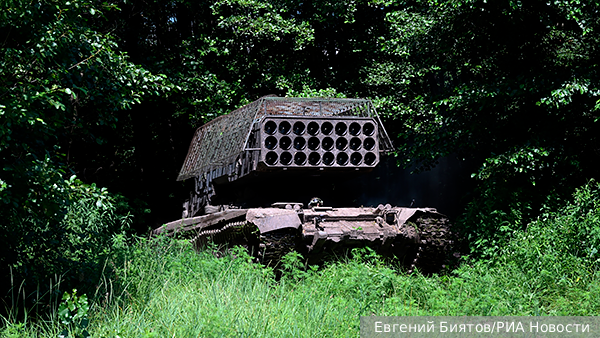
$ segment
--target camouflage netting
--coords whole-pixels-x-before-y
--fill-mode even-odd
[[[267,96],[259,99],[228,114],[219,117],[197,129],[178,177],[178,181],[187,179],[233,163],[238,156],[248,148],[248,142],[254,123],[260,123],[265,116],[274,115],[310,116],[316,117],[333,116],[346,116],[369,117],[374,118],[379,126],[380,146],[382,151],[388,151],[392,149],[391,142],[376,113],[371,101],[364,99],[301,98],[287,98]]]

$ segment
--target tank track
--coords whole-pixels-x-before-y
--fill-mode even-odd
[[[244,220],[220,223],[218,227],[199,231],[191,241],[197,250],[203,247],[210,241],[219,245],[239,245],[247,248],[262,263],[271,266],[277,266],[283,256],[293,250],[297,250],[305,254],[300,231],[293,229],[284,229],[261,234],[253,224]],[[418,239],[403,250],[404,264],[410,273],[417,269],[425,274],[440,272],[445,266],[450,256],[455,242],[455,236],[450,227],[450,223],[447,217],[436,213],[420,212],[403,226],[414,228],[418,234]],[[306,258],[311,256],[310,251]]]
[[[419,236],[417,243],[412,247],[407,256],[412,258],[409,267],[409,273],[412,273],[416,267],[423,273],[427,274],[437,272],[443,269],[447,263],[449,257],[452,253],[455,241],[455,235],[451,230],[451,225],[449,219],[441,214],[422,213],[417,215],[414,222],[411,221],[407,222],[407,226],[412,226],[416,228]]]
[[[277,266],[281,260],[281,258],[291,251],[298,249],[299,237],[298,231],[294,229],[285,229],[260,235],[259,254],[260,261],[269,266]]]
[[[270,266],[274,266],[278,264],[283,256],[293,250],[297,249],[298,231],[289,229],[270,232],[266,234],[259,234],[258,229],[252,224],[246,221],[236,221],[223,224],[218,228],[208,229],[199,231],[191,241],[197,250],[206,246],[209,241],[218,245],[224,245],[233,246],[238,245],[246,248],[263,263]]]
[[[206,246],[209,240],[216,244],[220,244],[229,243],[233,245],[247,245],[249,244],[255,230],[253,225],[245,221],[235,221],[233,222],[229,222],[222,225],[218,228],[201,230],[196,235],[191,241],[196,249],[199,249]]]

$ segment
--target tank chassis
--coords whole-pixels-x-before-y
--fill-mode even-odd
[[[392,254],[402,259],[411,271],[416,266],[426,272],[439,270],[446,254],[453,243],[448,218],[431,208],[407,208],[381,204],[375,207],[343,207],[350,198],[335,191],[336,186],[351,184],[356,176],[370,171],[378,165],[381,156],[392,150],[392,143],[371,102],[364,99],[296,98],[265,96],[226,115],[221,116],[197,129],[177,181],[192,181],[190,198],[184,203],[182,218],[154,230],[154,234],[168,234],[183,233],[190,236],[195,247],[202,248],[208,241],[249,246],[262,262],[275,265],[281,256],[294,249],[315,258],[332,251],[360,246],[368,246],[384,254]],[[330,205],[324,205],[322,198],[308,196],[323,196]],[[301,202],[281,202],[277,201],[308,201],[306,206]]]

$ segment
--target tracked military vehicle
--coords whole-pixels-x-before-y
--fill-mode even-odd
[[[246,245],[264,263],[275,264],[287,251],[296,250],[315,260],[325,253],[360,246],[368,246],[384,254],[396,255],[412,270],[416,265],[426,272],[438,270],[452,242],[448,218],[431,208],[409,208],[381,204],[374,206],[354,205],[353,183],[360,175],[370,172],[379,164],[381,157],[392,150],[392,143],[371,102],[364,99],[298,98],[267,96],[217,118],[197,129],[177,180],[189,182],[190,198],[184,203],[182,218],[155,230],[155,234],[182,232],[189,235],[197,248],[210,242]]]

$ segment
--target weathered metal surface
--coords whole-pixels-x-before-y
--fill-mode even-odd
[[[227,222],[246,215],[248,209],[230,209],[206,215],[190,218],[186,218],[167,223],[161,227],[157,228],[153,232],[154,235],[164,234],[171,235],[178,232],[198,231],[215,225],[219,223]]]
[[[282,209],[298,210],[302,208],[303,207],[303,203],[299,202],[276,202],[271,204],[272,207]]]
[[[303,236],[311,242],[308,246],[309,251],[318,249],[327,241],[338,243],[344,241],[351,242],[367,242],[375,246],[385,246],[401,238],[406,241],[417,242],[419,236],[414,228],[404,226],[407,219],[417,211],[417,209],[397,208],[381,206],[377,208],[364,207],[358,208],[345,208],[322,210],[318,208],[309,209],[304,211]],[[396,215],[403,213],[409,217],[402,219]]]
[[[347,99],[325,98],[297,98],[275,97],[266,97],[264,104],[264,115],[276,115],[317,116],[356,116],[369,117],[375,113],[371,111],[372,107],[369,100],[363,99]]]
[[[302,242],[309,254],[314,255],[343,248],[367,245],[383,253],[404,257],[404,262],[411,271],[418,266],[425,272],[432,272],[439,271],[444,262],[444,257],[453,245],[453,235],[450,230],[450,224],[445,216],[430,208],[405,208],[380,205],[376,208],[315,208],[304,210],[304,222],[302,226]]]
[[[366,169],[375,167],[379,161],[381,136],[377,127],[377,122],[371,117],[355,117],[351,118],[338,116],[330,117],[298,117],[267,115],[261,125],[260,152],[261,150],[260,161],[270,168],[317,168],[329,170],[333,169],[354,168]]]
[[[453,244],[449,223],[446,217],[429,208],[404,208],[381,205],[377,207],[343,208],[319,207],[303,209],[264,208],[227,210],[204,216],[172,222],[155,231],[156,234],[165,232],[170,235],[180,230],[194,235],[192,241],[197,248],[201,247],[209,241],[250,246],[257,245],[255,253],[266,262],[275,262],[283,255],[292,250],[297,250],[310,256],[314,256],[344,248],[351,248],[355,246],[369,246],[383,253],[401,255],[411,270],[418,266],[427,271],[436,271],[443,260],[445,253]],[[282,208],[288,204],[281,203]]]
[[[221,116],[198,128],[191,143],[185,160],[177,180],[183,180],[208,173],[214,177],[238,175],[242,173],[243,162],[239,157],[246,151],[252,151],[256,146],[252,133],[266,116],[294,116],[317,117],[351,116],[356,117],[370,117],[374,119],[380,132],[379,139],[381,151],[388,151],[392,149],[391,141],[380,120],[370,100],[362,99],[310,98],[291,98],[267,96],[261,98],[226,115]]]
[[[287,209],[271,208],[266,208],[262,209],[249,209],[246,215],[246,220],[255,225],[261,233],[265,233],[277,230],[285,229],[287,228],[298,229],[302,223],[301,222],[296,211]]]
[[[194,182],[189,199],[185,202],[182,217],[191,217],[202,214],[205,206],[213,204],[213,200],[218,199],[216,186],[236,181],[243,177],[266,172],[303,170],[321,173],[340,172],[370,171],[379,163],[380,153],[392,151],[392,143],[379,118],[371,101],[364,99],[310,98],[293,98],[265,96],[228,114],[219,117],[197,129],[177,179],[182,180],[193,178]],[[303,125],[303,131],[292,130],[291,125]],[[317,127],[311,131],[310,126]]]
[[[218,176],[225,174],[230,174],[236,169],[235,166],[236,157],[242,153],[244,148],[244,144],[256,116],[258,109],[262,102],[262,98],[238,109],[228,114],[216,118],[208,123],[197,129],[191,143],[184,163],[177,179],[179,181],[217,170],[213,175]]]

